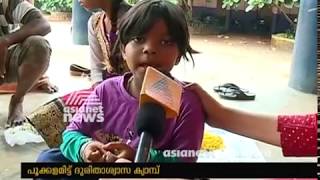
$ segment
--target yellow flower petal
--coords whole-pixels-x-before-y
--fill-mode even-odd
[[[204,132],[204,135],[201,147],[202,150],[212,151],[213,150],[220,150],[225,148],[224,142],[222,137],[218,135],[214,135],[214,134],[208,132]]]

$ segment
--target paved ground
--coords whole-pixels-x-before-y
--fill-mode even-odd
[[[184,80],[197,82],[201,85],[220,102],[226,105],[245,110],[258,112],[275,114],[282,113],[303,113],[316,112],[317,106],[316,95],[305,94],[294,90],[287,86],[290,73],[290,67],[292,56],[292,52],[275,49],[270,46],[270,42],[268,38],[253,37],[236,35],[223,36],[225,37],[211,36],[201,37],[197,36],[193,36],[191,41],[193,48],[203,53],[194,56],[196,66],[194,68],[191,63],[182,62],[173,70],[173,74],[180,79]],[[87,78],[81,77],[70,77],[68,70],[70,63],[76,63],[88,66],[88,46],[74,46],[71,40],[69,23],[56,22],[52,24],[52,33],[47,37],[52,45],[53,51],[51,63],[48,74],[54,83],[58,85],[60,89],[59,93],[51,95],[36,93],[31,93],[26,96],[24,104],[26,113],[30,112],[43,103],[58,96],[75,90],[89,87],[90,84]],[[20,179],[20,162],[31,162],[35,160],[39,152],[47,147],[43,144],[30,144],[22,146],[11,147],[6,144],[3,135],[3,126],[7,116],[7,108],[10,96],[8,95],[0,95],[0,158],[2,162],[0,165],[0,180],[14,179]],[[228,101],[220,99],[212,90],[214,86],[227,82],[232,82],[242,86],[251,90],[257,94],[256,101],[244,102]],[[256,143],[267,161],[316,161],[316,158],[284,158],[279,148],[261,143]]]

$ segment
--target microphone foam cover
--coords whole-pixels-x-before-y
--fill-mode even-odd
[[[137,131],[140,136],[143,131],[148,133],[154,138],[156,138],[161,136],[164,130],[165,122],[165,112],[163,108],[159,105],[155,103],[149,102],[148,103],[144,103],[140,108],[137,115],[136,126]]]

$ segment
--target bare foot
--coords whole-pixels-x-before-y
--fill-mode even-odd
[[[25,117],[23,116],[23,112],[22,99],[19,99],[19,100],[15,98],[15,96],[14,94],[11,98],[11,100],[9,106],[9,112],[8,119],[6,124],[6,128],[14,126],[20,125],[26,121]]]
[[[50,94],[54,93],[58,91],[58,87],[57,86],[52,84],[49,82],[49,78],[47,76],[43,76],[43,78],[42,76],[33,88],[31,89],[36,90],[37,90],[45,92]]]
[[[56,85],[49,83],[51,82],[47,82],[37,87],[38,90],[43,91],[50,94],[57,92],[58,92],[58,87]]]

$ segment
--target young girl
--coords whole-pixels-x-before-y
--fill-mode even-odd
[[[197,93],[201,100],[205,111],[208,117],[206,122],[211,126],[224,129],[229,131],[235,133],[271,144],[282,147],[284,157],[285,156],[317,156],[317,114],[297,115],[288,115],[270,116],[251,113],[229,108],[222,105],[215,100],[198,85],[196,84],[190,84],[187,88]]]
[[[128,71],[128,69],[125,62],[115,54],[116,55],[112,56],[112,51],[116,41],[117,37],[117,29],[118,22],[122,15],[129,10],[131,6],[123,0],[80,0],[80,4],[84,7],[89,10],[100,8],[104,11],[93,14],[90,18],[88,22],[88,37],[90,52],[91,78],[93,86],[97,85],[109,76],[122,74]]]
[[[151,66],[166,74],[169,74],[174,65],[178,64],[182,57],[187,59],[187,52],[191,57],[191,48],[189,42],[188,26],[183,11],[177,6],[165,0],[145,0],[139,2],[126,13],[119,26],[119,44],[122,54],[131,72],[124,75],[111,78],[98,85],[81,108],[74,117],[72,122],[63,133],[63,141],[59,149],[53,149],[43,152],[38,159],[39,162],[56,162],[60,161],[85,162],[111,162],[115,161],[120,157],[133,161],[136,149],[138,145],[139,139],[135,129],[136,115],[138,111],[138,101],[144,75],[147,67]],[[165,132],[160,139],[156,139],[151,154],[151,161],[162,161],[166,160],[158,150],[191,150],[195,151],[199,150],[202,140],[204,125],[204,116],[201,106],[200,101],[194,93],[188,90],[183,90],[179,116],[173,119],[167,119],[165,122]],[[194,157],[175,158],[175,160],[187,162],[193,162],[198,158]],[[128,147],[128,151],[117,152],[117,149],[122,149],[122,147]],[[95,117],[93,120],[88,120],[88,116]]]
[[[78,104],[70,103],[72,98],[85,98],[94,88],[96,86],[104,80],[115,75],[121,75],[129,71],[125,63],[121,57],[121,53],[118,51],[112,55],[112,50],[115,44],[115,40],[117,37],[117,30],[118,22],[122,15],[132,7],[123,0],[80,0],[80,4],[88,10],[98,9],[99,8],[103,10],[103,11],[93,14],[88,21],[88,37],[90,54],[91,74],[92,88],[73,92],[53,100],[40,107],[36,110],[27,116],[27,118],[31,124],[35,127],[45,140],[48,146],[51,148],[60,146],[61,140],[61,133],[67,127],[63,117],[66,108],[78,108],[83,104]]]

